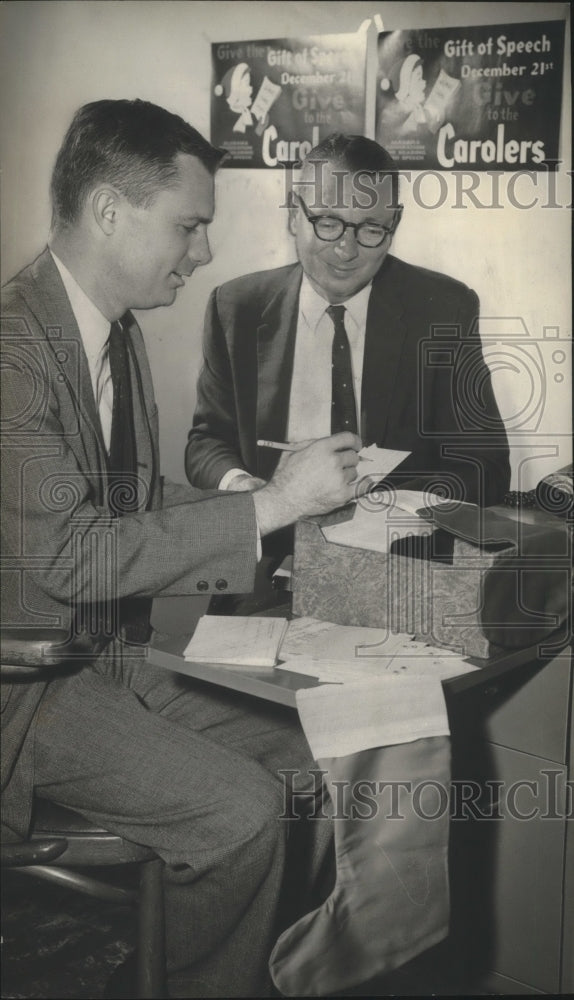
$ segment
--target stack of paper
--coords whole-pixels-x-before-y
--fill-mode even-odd
[[[395,674],[423,675],[440,679],[461,674],[478,669],[467,662],[455,652],[418,641],[408,634],[390,633],[384,629],[340,625],[304,617],[290,622],[280,650],[279,669],[312,676],[324,682],[343,683]]]
[[[273,667],[277,661],[278,651],[284,637],[288,623],[285,618],[266,618],[251,616],[228,616],[206,615],[199,619],[195,632],[184,652],[184,659],[199,662],[216,663],[238,667]]]

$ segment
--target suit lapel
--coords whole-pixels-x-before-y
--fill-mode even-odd
[[[258,377],[256,427],[256,439],[284,441],[287,430],[288,416],[298,312],[299,295],[303,271],[297,264],[289,274],[286,281],[266,304],[261,315],[261,322],[257,329],[257,361]],[[277,455],[266,449],[261,452],[258,448],[257,463],[259,475],[266,479],[277,465]]]
[[[80,467],[89,475],[94,474],[98,481],[99,502],[103,502],[104,484],[108,470],[108,459],[93,391],[88,362],[76,320],[58,270],[47,248],[33,266],[34,283],[30,287],[27,298],[31,309],[45,331],[51,354],[58,368],[59,383],[63,390],[61,397],[64,421],[70,446],[77,456]],[[137,452],[138,474],[143,482],[142,489],[146,496],[153,488],[156,471],[154,446],[147,407],[148,400],[153,404],[153,394],[141,332],[132,314],[127,312],[124,327],[128,343],[133,395]]]
[[[368,305],[361,399],[361,426],[364,445],[368,445],[374,442],[382,444],[388,423],[391,410],[394,389],[396,385],[399,365],[406,335],[402,304],[391,279],[387,260],[375,277]]]
[[[106,452],[92,386],[88,363],[78,326],[58,270],[47,248],[33,266],[34,284],[30,286],[27,296],[28,303],[46,334],[46,339],[54,362],[58,369],[58,383],[62,388],[61,401],[63,409],[63,420],[68,436],[68,443],[77,455],[82,468],[94,469],[94,455],[96,459],[95,471],[103,476],[107,468]]]

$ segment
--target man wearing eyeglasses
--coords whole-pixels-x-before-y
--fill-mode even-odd
[[[398,170],[391,156],[378,143],[360,136],[333,134],[308,154],[295,187],[289,223],[299,263],[242,277],[214,290],[207,310],[203,369],[199,379],[197,406],[186,452],[187,477],[197,486],[251,491],[264,485],[278,464],[280,452],[257,445],[260,440],[291,442],[323,437],[341,429],[357,431],[364,443],[411,453],[385,484],[444,491],[446,495],[488,506],[501,500],[510,483],[507,441],[480,346],[477,295],[465,285],[446,276],[405,263],[388,253],[401,216]]]

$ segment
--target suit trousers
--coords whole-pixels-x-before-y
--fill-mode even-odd
[[[268,995],[270,984],[267,963],[274,941],[281,930],[319,900],[311,891],[328,867],[331,821],[284,820],[286,785],[278,769],[298,771],[297,791],[309,791],[299,799],[320,815],[314,796],[321,794],[321,782],[313,772],[315,765],[295,712],[234,693],[224,692],[148,664],[141,648],[115,643],[91,666],[50,682],[38,711],[35,734],[35,793],[80,812],[109,831],[155,849],[165,862],[166,941],[170,997],[251,997]],[[297,905],[280,907],[289,887]]]

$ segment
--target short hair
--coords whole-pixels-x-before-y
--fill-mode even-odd
[[[380,180],[388,175],[391,179],[391,198],[390,207],[398,207],[400,172],[397,163],[386,149],[375,141],[360,135],[335,132],[330,134],[306,154],[303,164],[303,169],[309,163],[329,163],[355,174],[367,175],[373,180]]]
[[[85,199],[91,189],[100,182],[112,183],[134,206],[149,204],[158,190],[169,185],[177,175],[176,156],[181,153],[196,157],[210,173],[214,174],[225,152],[212,146],[199,132],[180,117],[152,103],[139,100],[103,100],[86,104],[77,111],[67,132],[56,159],[51,182],[53,224],[71,224],[77,221]]]

